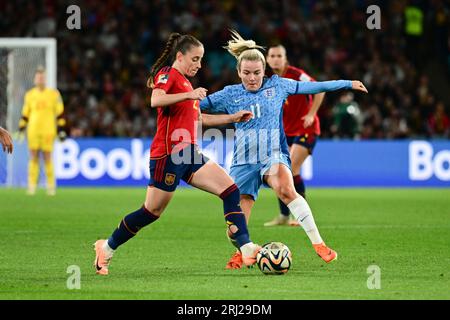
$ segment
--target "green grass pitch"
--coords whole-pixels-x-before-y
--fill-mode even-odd
[[[233,251],[225,236],[225,229],[221,201],[212,195],[194,189],[179,189],[160,220],[143,230],[115,253],[108,277],[96,276],[93,267],[94,252],[92,245],[96,239],[108,237],[124,215],[138,208],[143,203],[145,188],[60,188],[56,197],[47,197],[42,189],[35,197],[26,196],[24,190],[0,188],[0,299],[276,299],[450,299],[450,194],[448,189],[308,189],[308,198],[324,240],[340,254],[338,260],[330,264],[323,263],[313,250],[303,230],[291,227],[266,228],[261,225],[277,213],[277,203],[271,190],[262,190],[251,217],[249,228],[254,242],[282,241],[290,247],[293,255],[293,266],[285,276],[265,276],[257,269],[225,270],[224,266]],[[67,289],[68,266],[79,266],[81,274],[81,289]],[[380,268],[380,289],[369,289],[367,283],[372,274],[367,271],[373,264]]]

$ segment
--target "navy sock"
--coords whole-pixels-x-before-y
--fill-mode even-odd
[[[280,211],[281,214],[287,217],[289,216],[290,212],[289,208],[279,199],[278,199]]]
[[[118,227],[112,234],[108,240],[108,244],[110,248],[114,250],[121,245],[136,235],[137,232],[142,228],[156,221],[159,217],[154,215],[143,206],[141,208],[123,218]]]
[[[297,192],[299,194],[304,198],[306,199],[305,189],[305,185],[300,175],[296,175],[292,178],[294,179],[294,183],[295,189]],[[289,216],[290,212],[289,208],[279,199],[278,198],[279,203],[280,211],[281,214],[287,217]]]
[[[250,240],[245,217],[240,207],[240,193],[238,187],[234,184],[227,189],[219,195],[223,201],[225,218],[228,228],[229,234],[231,234],[231,238],[236,241],[239,248],[245,244],[250,242]]]
[[[306,199],[305,186],[304,182],[300,175],[296,175],[292,178],[294,179],[294,185],[297,192],[299,194],[305,199]]]

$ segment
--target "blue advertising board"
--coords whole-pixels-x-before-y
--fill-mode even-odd
[[[319,140],[312,157],[308,158],[302,168],[302,175],[308,186],[327,187],[450,187],[450,140],[434,141],[415,140],[403,141],[343,141]],[[54,153],[54,165],[58,186],[145,186],[149,178],[148,168],[150,139],[69,139],[63,143],[56,143]],[[28,154],[25,143],[16,143],[13,155],[1,154],[0,159],[0,183],[15,186],[26,187]],[[213,141],[203,141],[202,148],[205,154],[228,170],[231,162],[233,143],[231,139],[217,139]]]

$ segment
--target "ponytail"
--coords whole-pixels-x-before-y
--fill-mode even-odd
[[[154,86],[153,79],[161,68],[166,62],[168,60],[169,56],[176,55],[177,52],[184,54],[188,51],[194,46],[202,46],[201,42],[193,36],[189,35],[182,35],[178,33],[171,33],[165,47],[164,51],[151,68],[150,75],[147,81],[147,88],[153,88]]]
[[[147,81],[147,87],[149,88],[153,88],[154,86],[153,80],[157,73],[167,60],[170,55],[171,55],[173,47],[176,42],[182,35],[178,33],[171,33],[165,47],[164,51],[151,68],[150,75]]]
[[[263,64],[264,70],[266,66],[266,61],[264,56],[259,49],[264,49],[264,47],[258,45],[252,40],[246,40],[241,37],[239,33],[235,30],[230,30],[232,35],[232,39],[228,41],[228,45],[224,47],[231,54],[237,59],[237,68],[239,71],[242,60],[256,61],[260,60]]]

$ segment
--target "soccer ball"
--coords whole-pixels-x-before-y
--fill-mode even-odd
[[[292,260],[291,253],[290,249],[284,244],[280,242],[271,242],[262,246],[262,249],[258,252],[257,257],[257,264],[259,268],[264,274],[271,275],[278,275],[287,273],[292,264]]]

